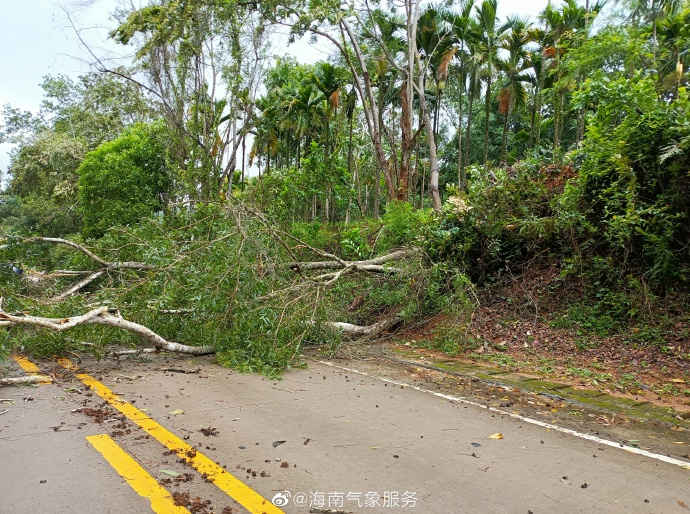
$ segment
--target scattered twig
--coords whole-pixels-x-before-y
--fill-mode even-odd
[[[130,381],[136,380],[139,377],[133,377],[126,375],[120,374],[115,378],[116,383],[119,383],[122,379],[126,379]]]
[[[156,312],[159,314],[175,315],[178,314],[187,314],[194,313],[196,309],[187,308],[183,308],[185,309],[167,309],[157,310]]]
[[[295,393],[295,391],[287,389],[282,389],[271,385],[272,389],[282,391],[291,393]]]

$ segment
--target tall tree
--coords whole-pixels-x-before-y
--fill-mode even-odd
[[[458,124],[456,129],[457,141],[457,162],[458,184],[463,190],[466,186],[465,164],[463,158],[463,142],[462,131],[464,116],[463,117],[464,95],[469,92],[467,81],[471,74],[470,72],[471,62],[469,52],[471,46],[470,41],[477,33],[476,26],[473,22],[471,15],[473,4],[470,0],[464,0],[459,4],[458,13],[450,18],[451,32],[450,38],[452,46],[446,53],[452,53],[455,63],[453,70],[453,75],[457,83],[458,96],[457,111]]]
[[[134,43],[137,47],[136,58],[144,70],[143,77],[127,76],[150,93],[161,106],[170,131],[171,156],[178,166],[180,176],[186,187],[185,195],[192,198],[212,198],[226,184],[231,189],[237,153],[251,125],[254,112],[254,100],[261,77],[267,33],[250,4],[232,1],[223,2],[158,0],[154,4],[132,11],[111,36],[122,44]]]
[[[484,152],[484,164],[488,165],[489,155],[490,139],[489,134],[493,76],[497,59],[497,51],[500,46],[500,42],[504,33],[509,27],[509,23],[501,24],[497,15],[497,0],[483,0],[481,4],[475,8],[479,24],[482,31],[483,57],[483,75],[485,86],[485,129]]]
[[[524,84],[530,81],[530,74],[526,72],[531,66],[530,53],[526,45],[530,42],[530,35],[528,21],[521,19],[513,19],[508,21],[511,27],[502,40],[501,47],[506,52],[506,58],[498,61],[498,67],[503,73],[503,80],[498,95],[499,111],[504,117],[501,150],[501,164],[506,162],[508,125],[513,108],[520,108],[526,104],[527,94]]]

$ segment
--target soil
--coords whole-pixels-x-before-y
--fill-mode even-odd
[[[421,324],[406,328],[385,341],[392,348],[414,347],[432,357],[447,359],[451,357],[461,362],[503,368],[582,388],[592,388],[606,393],[675,409],[683,418],[690,417],[690,318],[684,296],[669,297],[649,303],[645,312],[629,319],[604,318],[604,322],[614,325],[615,329],[604,335],[584,324],[569,320],[572,305],[582,305],[585,290],[582,284],[569,284],[560,279],[556,267],[533,270],[518,277],[511,277],[500,284],[481,289],[478,294],[479,306],[473,313],[456,316],[441,314]],[[595,318],[584,322],[597,323]]]

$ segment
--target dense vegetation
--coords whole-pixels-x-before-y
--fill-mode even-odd
[[[561,283],[572,283],[575,305],[562,313],[575,324],[607,319],[607,328],[655,323],[656,308],[673,298],[676,315],[684,317],[690,263],[690,97],[686,88],[690,27],[690,4],[686,1],[633,1],[608,6],[564,0],[561,5],[548,4],[536,21],[497,17],[497,0],[433,5],[410,0],[394,5],[320,2],[236,2],[232,0],[157,1],[138,11],[120,13],[120,26],[110,36],[138,52],[132,68],[98,69],[75,82],[63,76],[46,78],[43,110],[32,114],[5,106],[0,140],[16,143],[0,204],[2,246],[4,310],[58,317],[77,315],[96,305],[110,305],[169,339],[215,346],[220,362],[272,375],[297,362],[305,344],[338,345],[341,334],[326,322],[336,320],[368,327],[382,320],[409,323],[441,312],[464,320],[481,300],[476,288],[488,288],[509,276],[556,268]],[[115,337],[111,328],[84,326],[56,335],[16,325],[0,333],[0,354],[20,345],[44,355],[88,341],[98,353]],[[91,270],[94,263],[83,254],[30,236],[63,237],[84,244],[108,262],[140,261],[147,269],[111,270],[76,293],[53,302],[75,279],[55,272],[47,279],[26,281],[27,270]],[[324,278],[306,277],[294,263],[329,258],[341,263],[371,259],[403,247],[417,248],[383,272],[370,273],[350,267]],[[328,60],[304,65],[289,57],[272,57],[271,31],[288,25],[292,38],[317,38],[334,52]],[[116,334],[119,342],[136,342],[136,336]]]

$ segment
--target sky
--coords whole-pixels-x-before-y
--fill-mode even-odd
[[[94,54],[100,58],[104,57],[127,60],[127,49],[108,40],[107,33],[117,25],[109,14],[126,0],[65,0],[61,3],[48,0],[0,0],[0,106],[9,104],[16,108],[36,112],[40,107],[42,96],[40,85],[44,76],[63,74],[75,78],[89,70],[89,64],[95,60],[80,41],[75,28]],[[546,6],[548,0],[499,0],[499,16],[503,18],[508,15],[535,16]],[[327,58],[317,47],[310,47],[305,41],[286,50],[305,63]],[[8,153],[12,146],[5,144],[0,146],[0,172],[4,177],[10,160]]]

